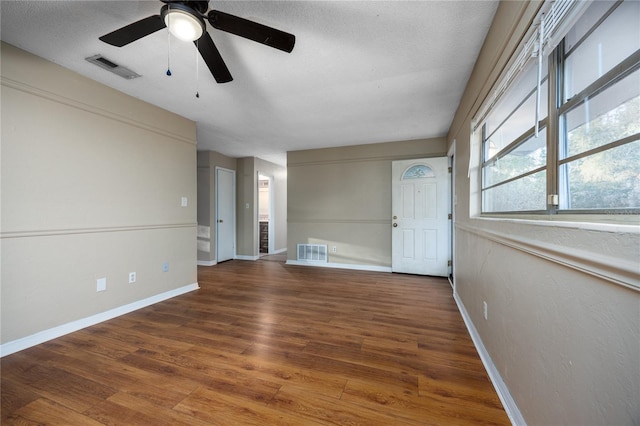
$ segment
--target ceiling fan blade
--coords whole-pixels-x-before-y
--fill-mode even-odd
[[[242,18],[212,9],[208,14],[208,19],[210,23],[214,28],[240,36],[289,53],[292,51],[295,44],[295,36],[291,34]]]
[[[232,81],[233,79],[226,65],[213,41],[206,31],[199,40],[194,41],[204,61],[207,65],[217,83],[224,83]]]
[[[155,32],[165,27],[165,24],[159,15],[153,15],[133,23],[102,36],[98,38],[104,42],[114,46],[121,47]]]

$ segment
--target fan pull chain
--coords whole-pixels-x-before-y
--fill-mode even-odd
[[[199,54],[199,40],[196,40],[196,92],[195,97],[198,98],[200,97],[199,92],[199,58],[198,60]]]
[[[170,31],[171,19],[168,19],[167,23],[168,27],[169,30],[167,31],[168,37],[168,61],[166,74],[167,76],[171,76],[172,74],[170,69],[171,39],[171,33]]]

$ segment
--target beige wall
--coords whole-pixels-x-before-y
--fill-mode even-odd
[[[577,224],[519,220],[484,219],[470,216],[470,200],[475,203],[467,176],[471,120],[534,16],[539,2],[502,2],[452,124],[448,139],[450,145],[456,140],[454,169],[456,185],[455,228],[455,284],[457,295],[522,416],[528,424],[576,424],[591,425],[636,424],[640,418],[640,303],[638,265],[640,242],[637,226]],[[488,308],[487,321],[483,317],[482,308],[486,300]]]
[[[198,222],[198,261],[204,264],[210,264],[216,262],[216,237],[215,233],[216,207],[216,199],[215,195],[216,181],[216,167],[220,167],[226,169],[235,171],[237,167],[237,160],[212,151],[199,151],[197,154],[197,186],[198,208],[197,216]]]
[[[3,344],[168,292],[191,286],[197,282],[196,257],[196,134],[193,122],[130,97],[6,44],[2,44],[1,111],[2,115],[1,152],[1,340]],[[107,291],[96,293],[96,278],[107,277]],[[137,283],[128,284],[128,272],[137,272]],[[187,197],[188,207],[181,207],[181,197]],[[169,271],[163,272],[164,262],[169,263]]]
[[[387,268],[391,266],[391,230],[390,226],[391,192],[391,164],[393,160],[441,156],[446,155],[446,140],[442,138],[429,139],[288,152],[288,260],[297,259],[296,247],[298,243],[328,244],[329,248],[328,262],[356,266],[370,266]],[[334,245],[337,252],[331,251]]]
[[[287,202],[287,169],[283,167],[256,157],[238,158],[237,187],[237,242],[236,253],[241,258],[255,259],[259,254],[258,198],[258,173],[273,177],[274,216],[272,220],[274,231],[274,250],[278,252],[286,249],[287,236],[287,212],[286,208]]]
[[[257,184],[257,176],[255,170],[255,157],[238,158],[238,169],[236,177],[237,188],[236,209],[237,228],[236,235],[236,255],[242,257],[253,257],[258,255],[258,244],[257,240],[258,232],[257,202],[256,198]]]

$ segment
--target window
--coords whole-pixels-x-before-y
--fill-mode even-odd
[[[593,2],[552,50],[541,57],[524,63],[497,100],[487,108],[478,126],[481,130],[481,179],[482,213],[640,213],[640,26],[640,1],[621,1],[617,2]]]
[[[427,178],[435,177],[435,174],[431,168],[427,166],[423,165],[416,165],[411,167],[402,174],[402,180],[408,179]]]
[[[544,209],[546,204],[546,173],[547,151],[544,129],[547,114],[546,89],[548,80],[545,75],[541,90],[541,111],[539,124],[543,127],[536,138],[535,129],[538,63],[530,62],[530,64],[513,84],[510,89],[489,113],[482,128],[483,140],[483,163],[482,167],[483,211],[527,211]]]

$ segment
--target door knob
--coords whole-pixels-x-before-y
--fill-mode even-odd
[[[393,218],[393,220],[396,220],[397,218],[398,217],[394,215]]]
[[[218,220],[219,223],[223,223],[223,220],[221,219]]]
[[[397,223],[393,223],[393,225],[392,225],[394,228],[398,226]]]

